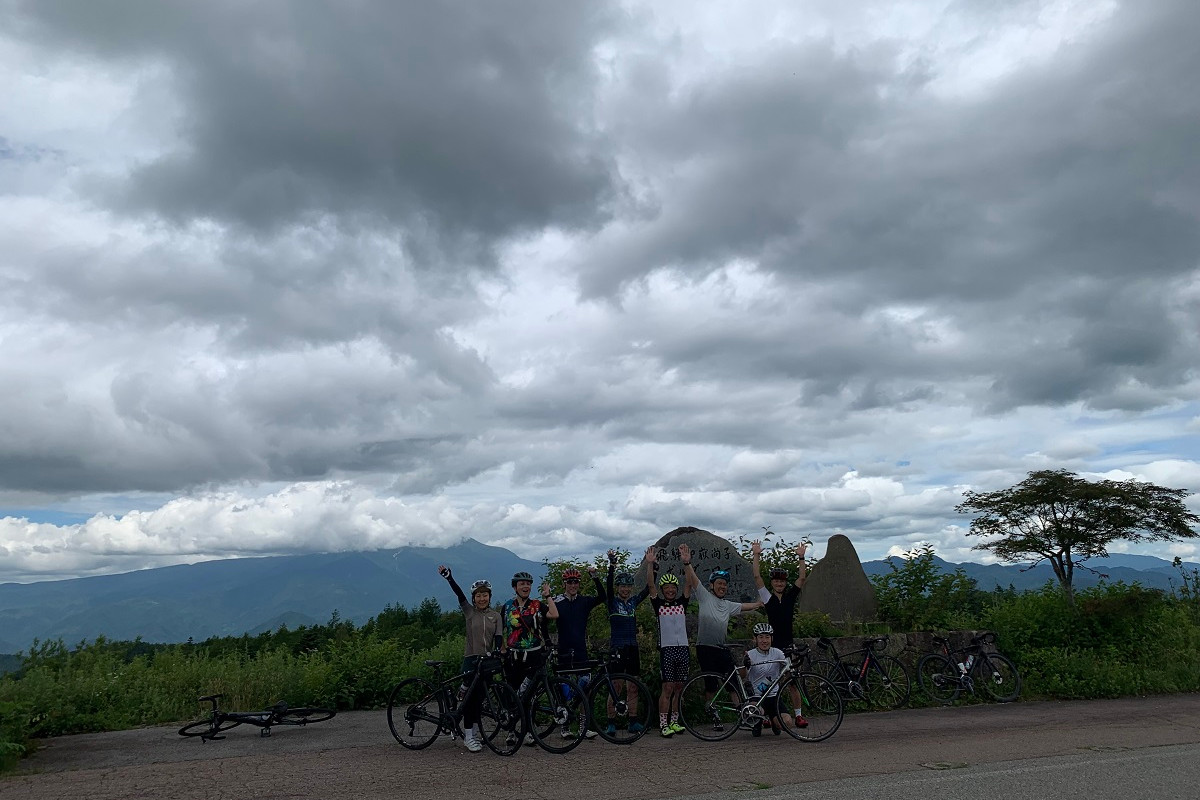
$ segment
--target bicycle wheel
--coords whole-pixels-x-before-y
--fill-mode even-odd
[[[679,703],[681,720],[686,729],[697,738],[707,741],[719,741],[727,738],[733,734],[740,722],[740,709],[745,700],[738,680],[729,680],[730,676],[717,673],[701,673],[687,682],[682,689]],[[715,682],[720,688],[710,700],[706,696],[705,678]]]
[[[302,707],[288,710],[277,716],[276,724],[293,725],[304,725],[328,720],[335,716],[336,711],[331,709]]]
[[[498,755],[510,756],[519,749],[526,733],[524,714],[516,691],[508,684],[498,681],[487,681],[480,713],[480,726],[484,744]]]
[[[590,722],[589,708],[585,694],[574,679],[563,675],[553,675],[542,680],[531,695],[527,711],[529,731],[538,745],[548,752],[558,754],[566,753],[575,748],[585,738]]]
[[[648,687],[637,677],[624,673],[612,673],[606,678],[602,675],[593,680],[587,691],[592,727],[606,741],[616,744],[630,744],[641,738],[651,726],[656,705]]]
[[[830,738],[839,728],[844,716],[844,703],[836,687],[827,678],[815,673],[804,672],[796,674],[784,682],[779,691],[779,702],[782,708],[800,698],[794,709],[794,725],[781,725],[791,736],[802,741],[817,742]]]
[[[887,655],[872,655],[873,664],[864,677],[865,684],[864,689],[869,706],[879,709],[896,709],[907,703],[911,691],[910,678],[906,669],[898,659]]]
[[[922,657],[917,664],[917,673],[918,683],[924,692],[932,699],[943,704],[952,704],[960,694],[961,688],[956,665],[941,653],[930,653]]]
[[[973,669],[976,676],[975,685],[982,688],[983,692],[998,702],[1011,702],[1019,696],[1021,688],[1021,678],[1015,664],[1006,657],[998,653],[986,653],[978,656]]]
[[[407,749],[418,750],[429,746],[442,731],[443,712],[441,698],[432,683],[420,678],[408,678],[396,686],[390,694],[387,710],[388,725],[395,739]]]
[[[243,723],[239,721],[222,718],[214,725],[212,719],[193,722],[179,729],[179,735],[186,737],[200,737],[204,740],[225,738],[217,735]]]
[[[851,675],[857,675],[857,667],[848,666],[826,659],[812,660],[808,672],[822,676],[836,687],[844,703],[865,699],[862,686],[855,681],[851,681]]]

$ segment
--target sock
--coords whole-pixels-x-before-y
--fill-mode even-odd
[[[668,723],[668,713],[659,713],[660,720],[660,727],[666,727]]]
[[[678,722],[679,714],[678,712],[672,712],[670,716],[670,720],[672,724],[676,724]]]

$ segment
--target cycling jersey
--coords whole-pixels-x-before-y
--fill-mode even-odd
[[[659,641],[660,647],[682,646],[687,647],[688,643],[685,618],[686,600],[682,598],[678,598],[671,600],[659,597],[651,598],[652,606],[659,622]]]
[[[645,587],[638,593],[630,596],[628,600],[622,600],[613,589],[614,565],[610,564],[607,578],[608,600],[607,604],[609,612],[611,636],[611,646],[614,650],[620,647],[633,646],[637,645],[635,616],[636,606],[648,596],[649,590]]]
[[[538,600],[530,598],[522,607],[518,605],[516,597],[505,602],[502,610],[506,644],[509,649],[522,650],[537,650],[543,647],[547,606]]]
[[[746,652],[744,665],[747,669],[747,681],[757,694],[772,683],[783,671],[785,656],[781,649],[770,647],[766,653],[761,652],[758,648],[751,648]],[[770,697],[777,695],[778,686],[774,686],[766,695]]]
[[[776,596],[767,588],[763,587],[758,590],[759,596],[764,604],[764,610],[769,621],[775,631],[773,645],[781,649],[793,645],[793,637],[794,619],[796,606],[801,590],[793,584],[788,584],[782,594],[782,599]]]

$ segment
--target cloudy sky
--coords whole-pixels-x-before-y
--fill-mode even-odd
[[[680,524],[734,536],[769,526],[791,537],[847,533],[865,560],[930,541],[948,560],[980,559],[953,509],[965,488],[1000,489],[1043,467],[1200,490],[1200,47],[1200,5],[1192,0],[745,2],[391,2],[0,0],[0,580],[31,581],[233,556],[447,544],[468,536],[536,558],[642,546]],[[1190,544],[1137,551],[1197,557]]]

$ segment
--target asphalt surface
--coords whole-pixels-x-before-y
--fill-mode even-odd
[[[418,753],[402,749],[391,737],[382,711],[344,713],[327,722],[301,729],[277,728],[269,739],[244,726],[230,732],[224,741],[204,742],[178,737],[175,726],[57,738],[25,762],[21,773],[0,779],[0,798],[250,798],[407,798],[429,800],[563,798],[578,795],[596,799],[754,795],[758,799],[793,797],[820,789],[823,798],[868,797],[992,796],[1004,786],[1007,797],[1200,797],[1196,764],[1200,762],[1200,694],[1082,702],[1041,702],[920,709],[849,715],[833,739],[813,745],[786,736],[753,738],[742,731],[723,743],[705,743],[685,734],[665,740],[653,734],[626,748],[595,739],[560,757],[526,747],[510,758],[470,753],[445,739]]]

